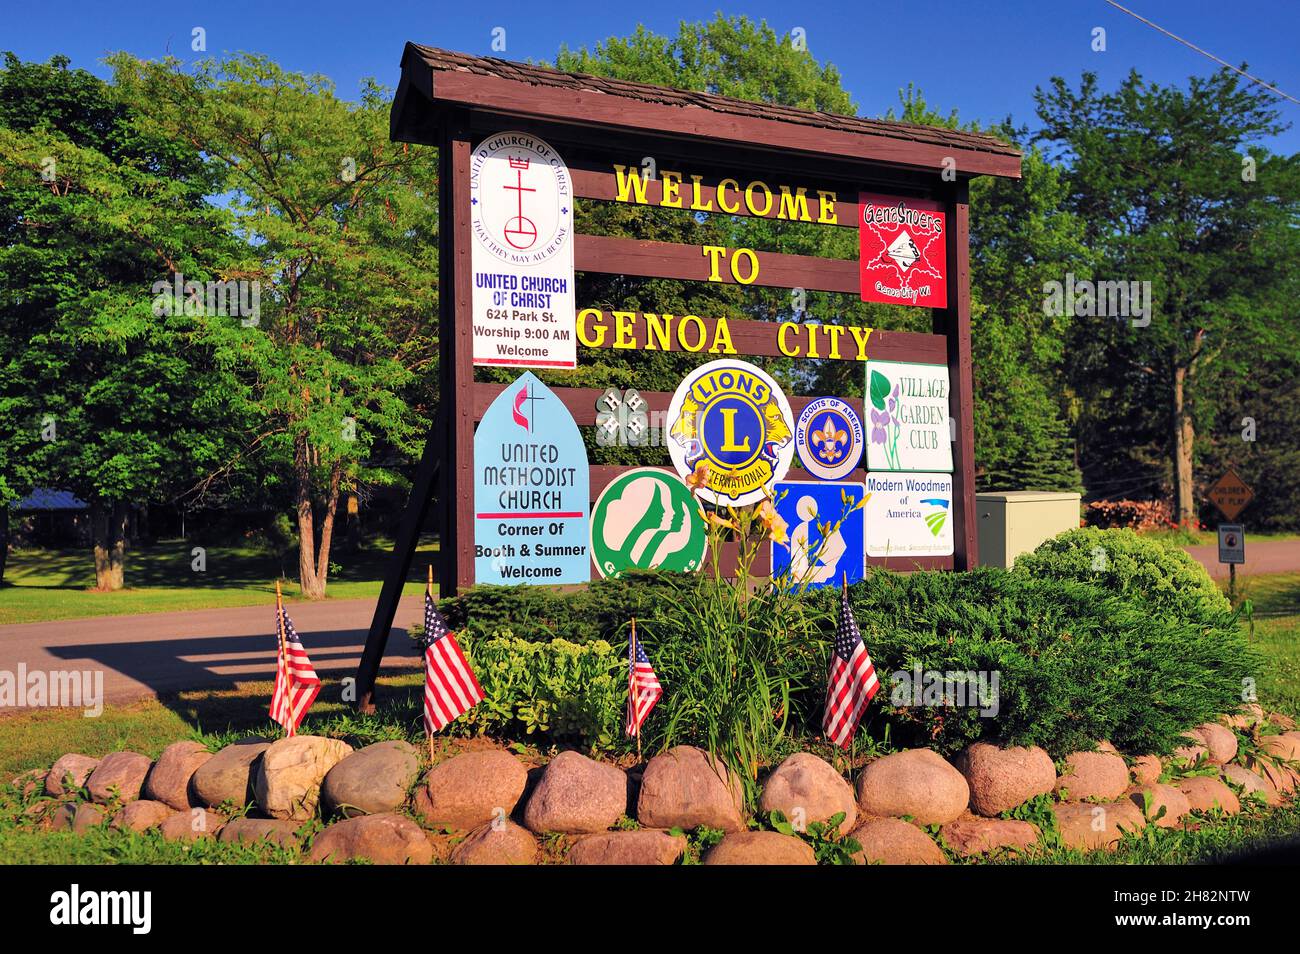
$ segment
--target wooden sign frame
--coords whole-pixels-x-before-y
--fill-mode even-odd
[[[380,660],[437,482],[441,537],[440,592],[448,595],[474,583],[473,490],[475,425],[504,384],[475,381],[471,335],[470,159],[472,146],[494,133],[512,129],[536,134],[558,150],[570,168],[576,198],[589,201],[617,201],[615,166],[654,156],[660,170],[681,169],[700,177],[700,196],[715,203],[726,179],[807,186],[810,206],[817,207],[817,189],[835,191],[833,227],[856,228],[859,190],[939,200],[947,216],[948,308],[934,309],[932,334],[873,330],[866,347],[871,358],[948,365],[954,422],[954,555],[891,561],[898,568],[967,569],[977,562],[969,276],[969,180],[978,175],[1020,178],[1020,153],[994,137],[898,123],[832,115],[560,71],[407,44],[391,118],[392,140],[439,147],[440,409],[417,469],[358,671],[357,703],[368,709]],[[707,257],[696,246],[577,234],[574,247],[576,271],[707,281]],[[859,262],[756,251],[762,265],[757,285],[859,293]],[[775,334],[765,321],[728,319],[739,355],[782,356]],[[554,387],[580,427],[594,426],[601,389]],[[592,501],[624,467],[591,465]],[[670,392],[642,392],[651,412],[667,410]],[[662,179],[647,182],[647,202],[657,204],[663,197]],[[789,397],[796,417],[811,397]],[[732,201],[737,215],[754,215],[745,204]],[[646,346],[644,330],[631,332],[634,344]],[[866,472],[860,468],[844,479],[863,482]],[[861,414],[862,396],[845,397]],[[791,470],[786,479],[808,479],[804,471]],[[766,574],[766,553],[754,569]],[[733,281],[725,267],[718,278]],[[701,353],[701,363],[719,356]],[[681,192],[693,192],[688,178]]]

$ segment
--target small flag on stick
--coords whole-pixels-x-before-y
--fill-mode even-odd
[[[639,754],[640,746],[640,730],[646,719],[662,695],[662,689],[654,669],[637,636],[635,618],[632,618],[629,636],[629,691],[626,736],[637,738]]]
[[[828,739],[842,748],[849,747],[861,717],[880,685],[870,657],[849,604],[847,577],[844,577],[838,626],[830,664],[827,696],[822,729]]]
[[[277,579],[277,630],[279,646],[276,678],[270,709],[270,718],[284,728],[288,737],[294,736],[306,713],[320,692],[321,682],[312,665],[284,607],[279,583]]]
[[[437,610],[433,596],[431,566],[425,597],[425,667],[424,720],[426,731],[430,737],[478,703],[485,697],[473,671],[441,613]]]

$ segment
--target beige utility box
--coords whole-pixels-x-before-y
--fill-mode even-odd
[[[1080,526],[1081,494],[1071,492],[1007,491],[976,494],[977,529],[980,565],[1010,567],[1018,555],[1032,551],[1043,542],[1066,530]]]

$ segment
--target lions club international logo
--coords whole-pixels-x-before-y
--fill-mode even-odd
[[[838,398],[822,397],[809,402],[799,417],[795,430],[795,443],[803,467],[811,474],[823,480],[841,480],[853,471],[861,457],[864,445],[861,419],[849,404]]]
[[[685,378],[675,392],[668,411],[669,451],[676,469],[683,477],[692,473],[700,463],[708,464],[708,481],[699,493],[706,502],[739,506],[753,503],[765,497],[765,487],[785,476],[793,456],[793,418],[786,398],[777,383],[759,368],[745,362],[727,359],[707,363]]]

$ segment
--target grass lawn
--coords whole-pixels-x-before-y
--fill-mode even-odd
[[[1246,626],[1252,634],[1252,644],[1268,658],[1270,664],[1260,675],[1258,688],[1261,701],[1266,707],[1295,717],[1300,716],[1300,572],[1243,577],[1238,579],[1239,599],[1251,601],[1253,611],[1253,628]]]
[[[280,578],[286,599],[299,599],[295,550],[279,556],[254,547],[207,547],[205,572],[193,571],[192,541],[165,540],[129,550],[126,563],[127,589],[111,593],[94,592],[94,566],[88,549],[19,550],[10,553],[5,584],[0,586],[0,625],[88,617],[260,605],[274,594],[276,578]],[[330,559],[342,569],[330,575],[326,598],[377,598],[393,542],[378,537],[367,541],[357,553],[335,549]],[[427,538],[419,547],[408,579],[407,594],[422,593],[428,563],[438,551],[437,541]]]

